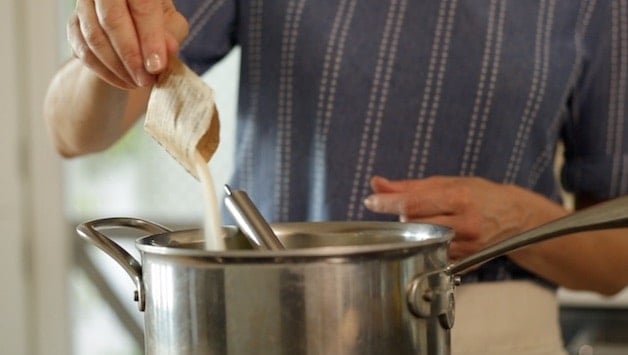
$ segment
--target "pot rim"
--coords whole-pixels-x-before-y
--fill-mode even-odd
[[[299,222],[271,223],[272,228],[280,239],[288,241],[292,238],[297,238],[305,236],[328,237],[332,236],[357,238],[377,237],[377,243],[350,245],[334,245],[294,248],[290,248],[289,241],[285,250],[257,250],[249,249],[207,250],[203,249],[204,240],[200,229],[191,229],[154,234],[136,239],[136,246],[141,252],[153,255],[189,257],[197,257],[205,259],[213,259],[219,263],[236,261],[257,262],[267,261],[274,263],[281,261],[332,259],[339,261],[343,259],[378,254],[377,256],[406,254],[413,253],[430,245],[449,243],[454,234],[453,229],[441,225],[422,223],[368,221],[332,221],[330,222]],[[226,232],[225,241],[236,238],[245,239],[236,226],[227,225],[222,228]],[[303,233],[312,230],[316,228],[315,232]],[[385,239],[391,239],[390,243]]]

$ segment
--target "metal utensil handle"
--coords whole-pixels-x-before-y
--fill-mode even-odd
[[[145,292],[142,277],[142,268],[140,263],[122,247],[111,239],[98,230],[123,227],[141,230],[153,234],[172,232],[168,228],[141,219],[133,218],[107,218],[90,221],[77,225],[76,230],[79,236],[95,245],[116,261],[126,272],[131,278],[135,285],[136,289],[134,297],[140,311],[144,311],[145,307]]]
[[[225,201],[225,205],[238,224],[238,226],[249,240],[254,248],[265,250],[283,250],[285,248],[272,229],[266,221],[245,192],[240,190],[233,190],[227,185],[224,186],[226,192]]]
[[[624,196],[581,210],[569,215],[497,243],[482,250],[460,261],[449,266],[446,271],[451,275],[459,273],[506,253],[537,242],[573,233],[594,230],[628,227],[628,196]]]

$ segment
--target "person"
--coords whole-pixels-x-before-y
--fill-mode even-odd
[[[237,45],[242,49],[235,171],[231,185],[246,189],[269,221],[336,220],[399,220],[444,224],[456,230],[449,256],[456,261],[495,242],[570,213],[562,204],[562,188],[574,195],[576,209],[628,193],[628,90],[627,9],[626,1],[547,0],[470,2],[453,0],[412,1],[404,0],[271,1],[253,0],[158,1],[154,0],[79,0],[66,28],[74,55],[52,79],[43,111],[55,145],[62,156],[69,157],[105,150],[142,116],[152,85],[174,55],[181,57],[196,73],[203,73]],[[453,352],[468,354],[562,354],[555,291],[558,286],[613,295],[628,285],[628,249],[624,229],[581,233],[539,243],[498,258],[464,275],[463,284],[457,288],[457,317],[453,332]],[[559,182],[555,173],[555,151],[564,145]]]

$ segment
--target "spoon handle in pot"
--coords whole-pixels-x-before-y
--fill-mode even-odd
[[[264,250],[281,250],[286,249],[279,239],[245,192],[240,190],[233,190],[227,185],[224,186],[226,192],[225,203],[228,210],[234,218],[238,226],[254,248]]]
[[[537,242],[573,233],[594,230],[628,227],[628,196],[623,196],[573,213],[567,216],[545,224],[523,233],[499,242],[465,258],[449,266],[446,271],[451,275],[460,273],[506,253]]]

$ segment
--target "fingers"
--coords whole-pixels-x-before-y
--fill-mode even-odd
[[[143,59],[143,67],[148,73],[155,74],[161,72],[165,67],[167,63],[167,53],[165,27],[163,12],[161,1],[157,0],[129,0],[128,5],[130,25],[134,23],[138,42],[134,48],[128,43],[124,43],[124,39],[119,39],[121,45],[127,45],[129,49],[133,48],[131,60],[135,60],[135,55]],[[121,21],[121,25],[124,26],[129,23],[126,21]],[[140,59],[138,70],[142,66],[142,62]],[[122,26],[121,30],[127,30]],[[108,4],[113,2],[110,0]]]
[[[179,44],[188,34],[188,22],[175,8],[171,0],[77,0],[77,5],[67,25],[68,40],[76,57],[110,84],[126,89],[152,85],[157,74],[166,69],[169,55],[175,55],[179,48]]]
[[[101,59],[96,56],[84,38],[80,25],[78,16],[75,12],[70,18],[67,25],[67,38],[72,50],[74,56],[83,62],[88,68],[96,73],[100,77],[111,85],[127,90],[135,88],[137,85],[131,77],[127,73],[121,62],[118,61],[117,74],[112,71],[103,63]]]
[[[93,49],[98,57],[109,67],[115,64],[118,60],[121,61],[127,73],[132,77],[138,86],[146,86],[151,84],[155,80],[150,73],[144,68],[144,58],[141,49],[139,39],[146,35],[139,31],[140,28],[146,31],[146,28],[141,25],[141,21],[147,21],[146,16],[134,19],[130,11],[130,3],[128,4],[123,0],[95,1],[95,12],[97,17],[97,21],[106,37],[109,44],[108,47],[103,40],[89,45],[91,46],[99,46]],[[109,55],[112,50],[117,59],[111,59]],[[158,0],[149,0],[145,2],[148,4]],[[93,41],[97,38],[92,38]]]
[[[433,193],[429,198],[417,194],[401,193],[378,193],[368,196],[364,201],[365,206],[371,211],[379,213],[396,214],[402,217],[402,219],[417,218],[424,218],[432,216],[449,214],[453,212],[451,208],[437,196]]]
[[[452,203],[457,197],[451,195],[456,194],[456,190],[449,188],[445,188],[444,180],[440,181],[432,179],[418,180],[404,180],[392,181],[379,177],[374,177],[371,181],[371,185],[375,193],[367,197],[364,201],[365,206],[371,211],[379,213],[398,214],[402,219],[409,218],[422,218],[440,215],[445,215],[453,213],[458,206],[456,203]]]
[[[126,5],[123,0],[101,1],[95,2],[91,0],[78,0],[74,12],[70,18],[67,28],[68,39],[73,49],[74,55],[103,79],[111,84],[127,89],[148,85],[152,82],[152,78],[143,68],[142,58],[139,49],[139,45],[132,20],[129,15]]]

